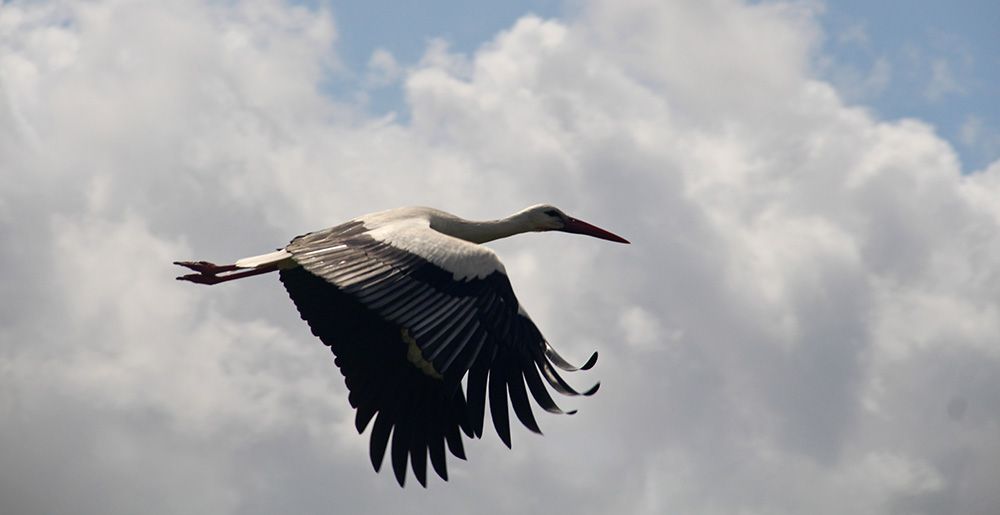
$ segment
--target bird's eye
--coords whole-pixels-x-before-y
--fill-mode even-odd
[[[544,214],[554,217],[559,217],[559,214],[557,210],[553,209],[550,209],[546,211],[545,210]]]

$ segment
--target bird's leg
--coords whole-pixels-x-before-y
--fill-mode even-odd
[[[195,274],[189,274],[177,277],[177,280],[187,281],[199,284],[212,285],[228,281],[262,274],[272,272],[278,270],[277,264],[270,264],[248,269],[242,269],[234,265],[217,265],[207,262],[201,261],[199,262],[176,262],[174,263],[199,272]]]
[[[175,261],[173,264],[185,267],[205,275],[216,275],[220,273],[233,271],[239,268],[233,264],[227,265],[217,265],[213,263],[205,261]]]

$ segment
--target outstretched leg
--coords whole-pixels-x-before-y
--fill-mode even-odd
[[[274,264],[268,264],[252,268],[241,268],[234,265],[218,265],[204,261],[179,261],[173,263],[199,272],[195,274],[189,274],[177,277],[177,280],[187,281],[199,284],[212,285],[232,280],[268,273],[278,270],[278,266]]]
[[[237,266],[233,264],[225,265],[217,265],[213,263],[205,261],[175,261],[173,264],[185,267],[202,274],[211,275],[238,270]]]

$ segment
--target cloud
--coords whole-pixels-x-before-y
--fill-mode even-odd
[[[993,156],[1000,154],[1000,131],[983,121],[981,117],[974,115],[969,115],[965,117],[959,131],[959,142],[965,147],[983,156]]]
[[[372,54],[368,63],[368,77],[367,82],[375,87],[383,87],[396,82],[403,72],[399,64],[391,53],[383,49],[377,49]]]
[[[1000,162],[972,175],[962,175],[953,149],[920,120],[887,122],[843,101],[832,86],[813,76],[819,14],[811,3],[592,2],[564,21],[524,17],[467,56],[434,42],[419,62],[398,67],[411,116],[407,123],[367,115],[350,94],[331,98],[319,85],[342,70],[334,55],[336,13],[268,0],[233,3],[55,2],[7,3],[0,11],[0,163],[6,181],[0,193],[0,341],[0,447],[11,450],[0,468],[0,504],[16,513],[247,513],[355,511],[465,513],[472,504],[487,512],[524,511],[734,513],[958,513],[997,505],[1000,354],[997,350]],[[470,461],[453,464],[452,483],[399,490],[390,476],[372,474],[330,355],[309,333],[274,279],[202,289],[173,281],[172,259],[231,259],[270,250],[298,234],[385,207],[428,203],[471,218],[495,217],[546,200],[631,239],[629,248],[563,235],[528,235],[497,243],[519,295],[549,339],[570,357],[601,349],[601,363],[579,381],[602,380],[601,393],[573,404],[575,417],[540,417],[545,438],[515,430],[513,452],[489,436],[468,446]]]
[[[831,62],[824,63],[824,67],[829,69],[828,73],[839,94],[849,101],[858,101],[876,98],[885,92],[891,82],[893,74],[893,68],[888,59],[883,56],[873,60],[869,69],[865,70],[851,64],[838,64]]]
[[[933,59],[930,63],[930,69],[931,75],[928,83],[924,91],[925,97],[932,101],[936,101],[947,95],[964,93],[965,89],[957,80],[948,61],[944,59]]]
[[[848,44],[866,48],[870,45],[871,41],[868,31],[866,22],[855,22],[849,24],[840,31],[837,35],[837,41],[841,44]]]

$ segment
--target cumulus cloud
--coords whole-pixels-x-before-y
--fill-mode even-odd
[[[1000,164],[963,176],[952,148],[919,119],[888,122],[844,101],[832,86],[814,77],[819,14],[811,3],[671,2],[591,2],[569,20],[523,18],[468,55],[435,41],[412,67],[380,57],[372,69],[400,74],[411,116],[407,123],[369,116],[350,99],[325,95],[319,85],[340,67],[334,55],[336,14],[272,0],[217,4],[121,1],[5,3],[0,10],[0,263],[5,275],[0,287],[0,447],[7,450],[0,471],[0,506],[13,513],[158,513],[391,512],[546,511],[662,513],[984,513],[999,504],[1000,446],[995,438],[1000,416],[999,290]],[[231,259],[279,247],[291,236],[381,208],[426,203],[475,219],[498,216],[546,200],[632,239],[629,248],[561,235],[529,235],[496,243],[521,298],[550,340],[572,357],[600,348],[603,360],[587,377],[605,385],[574,417],[541,417],[545,438],[515,430],[513,452],[490,436],[469,446],[470,462],[455,464],[451,484],[399,490],[390,477],[372,473],[330,356],[310,335],[273,277],[205,289],[174,282],[171,259]]]

